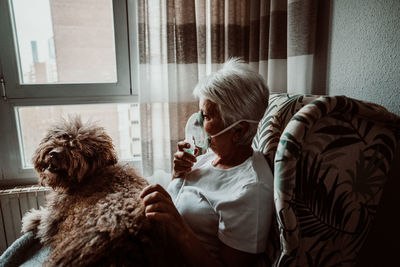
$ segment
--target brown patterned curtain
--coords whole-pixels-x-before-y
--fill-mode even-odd
[[[199,78],[218,69],[225,60],[232,56],[241,57],[264,77],[272,93],[286,92],[291,93],[313,93],[313,73],[315,58],[316,28],[318,0],[139,0],[137,6],[140,62],[139,69],[139,91],[141,107],[143,173],[148,176],[159,170],[169,174],[171,170],[172,155],[176,150],[176,141],[184,139],[184,126],[189,115],[198,110],[198,104],[192,96],[192,91]]]

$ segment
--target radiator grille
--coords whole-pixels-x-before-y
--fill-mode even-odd
[[[35,187],[0,190],[0,207],[1,211],[0,230],[0,254],[2,254],[17,238],[21,236],[21,219],[26,212],[33,208],[37,209],[41,206],[44,206],[45,200],[45,195],[49,192],[49,188],[34,186]]]

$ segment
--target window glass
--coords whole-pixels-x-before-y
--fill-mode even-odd
[[[141,160],[140,126],[139,121],[140,117],[139,112],[139,108],[137,104],[90,104],[88,105],[68,105],[46,106],[24,107],[17,107],[17,112],[19,127],[20,146],[23,162],[23,168],[28,168],[32,167],[31,159],[33,154],[39,143],[51,126],[62,118],[79,115],[83,122],[92,121],[105,128],[106,132],[111,136],[118,156],[120,160],[135,161]]]
[[[99,83],[116,82],[117,78],[116,71],[115,43],[113,21],[112,0],[12,0],[16,33],[21,79],[22,84],[71,83]]]

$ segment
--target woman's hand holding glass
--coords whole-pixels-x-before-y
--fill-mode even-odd
[[[176,153],[174,154],[173,167],[173,172],[172,174],[173,178],[182,177],[187,173],[191,171],[192,167],[197,160],[195,155],[197,155],[199,149],[195,148],[194,155],[188,152],[186,152],[183,150],[190,148],[190,144],[186,142],[182,141],[178,143],[178,149]]]

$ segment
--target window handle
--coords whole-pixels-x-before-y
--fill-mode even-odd
[[[7,100],[6,89],[5,81],[4,77],[0,77],[1,90],[2,98],[5,100]]]

